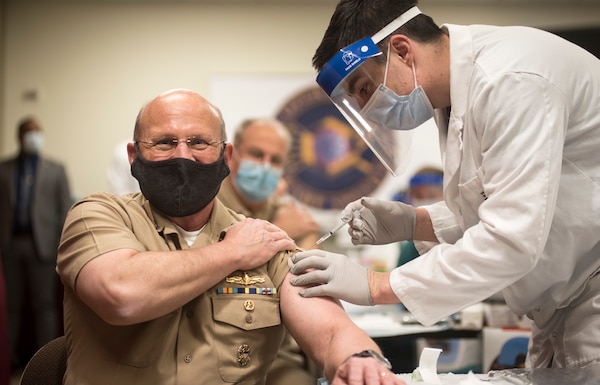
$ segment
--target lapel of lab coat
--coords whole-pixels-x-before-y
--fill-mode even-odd
[[[466,26],[445,25],[442,27],[450,32],[450,78],[451,108],[449,117],[445,109],[436,112],[436,120],[440,133],[440,145],[444,170],[444,198],[449,209],[455,214],[460,216],[460,204],[458,187],[460,178],[460,168],[464,151],[463,144],[464,120],[467,108],[471,74],[473,69],[473,53],[471,49],[472,42]]]

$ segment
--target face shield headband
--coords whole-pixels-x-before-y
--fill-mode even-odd
[[[367,79],[374,84],[381,83],[374,80],[365,68],[364,63],[384,53],[375,45],[422,12],[416,7],[412,7],[372,36],[364,38],[340,50],[323,68],[319,73],[316,80],[319,85],[327,94],[333,103],[388,170],[395,176],[405,171],[409,163],[412,139],[412,131],[394,131],[366,119],[361,112],[366,102],[353,95],[356,79]]]

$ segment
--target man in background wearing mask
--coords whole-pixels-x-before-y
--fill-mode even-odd
[[[57,270],[64,284],[65,333],[68,355],[64,385],[85,384],[140,385],[153,384],[228,384],[265,385],[267,371],[275,358],[286,327],[334,385],[347,384],[349,375],[366,384],[402,384],[387,367],[377,345],[350,320],[339,303],[331,299],[303,299],[290,284],[288,258],[296,246],[286,233],[267,221],[244,217],[225,207],[216,197],[222,181],[228,173],[234,147],[226,139],[226,131],[220,111],[204,98],[193,91],[178,89],[165,92],[152,100],[139,112],[128,151],[132,173],[140,183],[141,193],[118,195],[107,193],[92,194],[76,203],[67,216],[59,248]]]
[[[231,163],[231,173],[224,181],[218,196],[225,206],[248,217],[266,220],[276,225],[287,233],[299,247],[308,248],[314,245],[318,238],[319,227],[308,211],[291,202],[284,202],[276,193],[276,188],[282,180],[282,172],[290,148],[291,136],[286,127],[277,119],[248,119],[242,122],[236,130],[233,141],[234,151]],[[314,366],[303,353],[290,335],[287,333],[277,358],[267,376],[267,385],[303,384],[315,385],[318,375],[314,370]]]
[[[393,200],[409,204],[414,207],[422,206],[439,202],[443,200],[443,171],[436,167],[429,166],[420,168],[411,178],[410,177],[408,191],[399,193],[394,195]],[[413,241],[404,240],[400,242],[400,250],[398,266],[402,265],[410,261],[419,256],[419,253]],[[424,247],[429,248],[434,245],[428,242]]]
[[[22,367],[38,348],[59,335],[62,329],[59,323],[57,296],[58,281],[55,269],[56,253],[63,224],[67,212],[72,203],[68,180],[64,166],[40,155],[44,140],[41,128],[36,119],[27,116],[18,125],[18,134],[19,152],[17,156],[0,163],[0,247],[4,268],[8,310],[10,355],[12,368]],[[19,338],[23,335],[32,336],[33,346],[29,347]],[[26,333],[22,332],[23,326],[30,326],[31,330]],[[34,325],[28,325],[26,319],[31,319]],[[24,319],[23,314],[32,315]]]
[[[292,202],[286,201],[277,195],[276,189],[283,180],[282,174],[291,144],[291,137],[286,127],[276,119],[262,118],[264,119],[249,119],[242,122],[235,132],[233,141],[234,151],[231,166],[231,175],[224,181],[219,197],[226,206],[246,216],[269,221],[288,233],[299,247],[306,248],[313,246],[318,238],[319,227],[308,211]]]
[[[340,254],[317,251],[296,254],[292,272],[300,274],[307,269],[318,269],[295,278],[294,283],[308,286],[303,295],[330,295],[358,304],[403,303],[419,322],[428,325],[500,292],[513,313],[534,320],[526,366],[533,368],[561,367],[576,368],[600,362],[600,151],[600,111],[600,60],[582,48],[546,31],[521,26],[438,25],[416,7],[417,0],[340,0],[313,60],[321,85],[335,104],[349,116],[355,129],[368,128],[377,133],[409,131],[433,116],[438,127],[444,168],[444,201],[420,207],[366,197],[348,204],[342,215],[348,222],[353,244],[383,244],[405,240],[434,241],[436,245],[422,252],[420,257],[389,272],[370,272]]]

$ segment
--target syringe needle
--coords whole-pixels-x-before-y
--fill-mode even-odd
[[[316,245],[320,245],[323,242],[329,238],[336,232],[341,229],[345,224],[346,226],[346,222],[342,222],[339,224],[327,233],[320,238],[316,243]]]

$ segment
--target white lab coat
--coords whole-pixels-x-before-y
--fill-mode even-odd
[[[419,258],[393,271],[389,282],[398,297],[421,323],[430,324],[467,306],[483,300],[501,290],[507,303],[516,314],[528,314],[546,336],[565,326],[557,317],[557,309],[568,309],[571,301],[577,301],[587,282],[600,268],[600,61],[587,52],[545,32],[523,27],[463,26],[445,25],[450,35],[451,85],[451,112],[436,111],[444,169],[444,202],[427,207],[440,243]],[[567,332],[564,343],[571,343],[570,351],[577,350],[578,340],[593,338],[599,343],[588,351],[568,353],[565,361],[554,366],[577,366],[600,359],[600,335],[573,336]],[[596,334],[600,327],[600,301],[597,301],[596,318]],[[534,365],[546,365],[553,354],[541,353],[547,362],[534,361]]]

